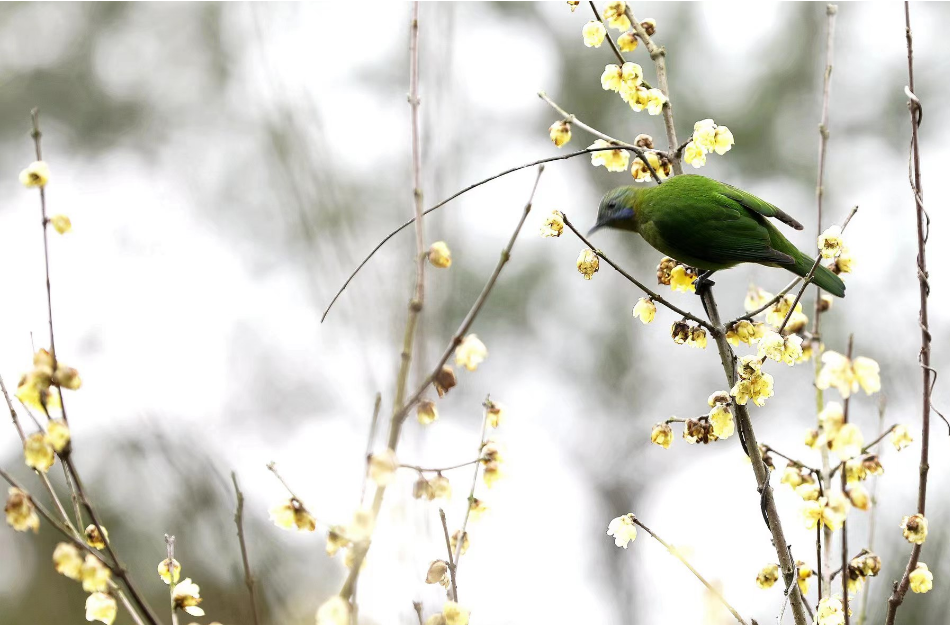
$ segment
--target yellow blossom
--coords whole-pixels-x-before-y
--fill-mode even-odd
[[[839,595],[835,595],[822,597],[817,607],[814,625],[844,625],[844,609]]]
[[[620,91],[621,99],[629,105],[634,112],[639,112],[649,107],[651,102],[651,97],[650,90],[641,85],[633,86],[629,83],[624,83]]]
[[[847,246],[842,246],[841,250],[832,267],[832,271],[837,274],[852,272],[855,264],[855,260]]]
[[[52,560],[53,558],[54,567],[57,572],[73,580],[81,580],[81,570],[83,563],[83,558],[78,547],[72,543],[59,542],[54,550]]]
[[[810,448],[817,448],[827,443],[825,435],[819,433],[818,429],[807,429],[803,444]]]
[[[859,484],[852,484],[847,491],[847,495],[851,503],[854,507],[863,511],[867,511],[870,507],[871,502],[869,493],[864,487],[864,486],[858,483]]]
[[[20,183],[29,188],[36,187],[43,187],[48,183],[50,176],[50,170],[48,166],[44,161],[39,160],[32,163],[20,173],[19,177]]]
[[[741,342],[751,345],[755,339],[757,333],[756,328],[753,323],[747,320],[741,320],[728,328],[726,335],[727,341],[732,345],[736,346]]]
[[[53,419],[48,422],[47,429],[46,440],[57,453],[62,452],[66,447],[70,440],[70,433],[67,423],[62,419]]]
[[[670,448],[673,438],[673,434],[671,426],[663,421],[654,425],[651,432],[651,442],[666,449]]]
[[[617,44],[621,52],[632,52],[637,48],[639,41],[634,31],[628,31],[620,36],[617,40]]]
[[[608,171],[615,172],[627,171],[629,164],[629,153],[625,150],[616,148],[611,150],[603,149],[595,152],[591,152],[591,159],[592,165],[596,166],[603,165]],[[607,148],[614,145],[602,139],[597,139],[588,149]]]
[[[858,427],[854,424],[850,423],[845,423],[839,430],[835,436],[830,442],[830,449],[836,453],[841,460],[847,460],[860,454],[864,441],[863,435]]]
[[[846,480],[849,483],[855,483],[866,479],[867,471],[862,459],[858,458],[853,458],[846,461],[844,469],[845,470]]]
[[[109,583],[111,579],[111,571],[96,557],[91,554],[87,554],[80,569],[80,575],[84,591],[89,593],[106,591],[109,587]]]
[[[875,360],[865,357],[856,357],[852,363],[852,367],[855,378],[867,395],[880,391],[881,385],[879,372],[880,368],[878,364]]]
[[[599,48],[602,44],[606,35],[606,29],[600,21],[596,20],[590,20],[583,28],[582,32],[585,46]]]
[[[619,92],[623,83],[623,76],[621,67],[616,64],[607,64],[601,77],[601,84],[603,89]]]
[[[486,420],[489,427],[496,428],[500,426],[506,415],[506,409],[496,402],[489,400],[484,404],[486,412]]]
[[[777,361],[782,361],[785,344],[785,340],[783,336],[776,332],[767,330],[758,344],[758,356],[761,358],[765,357]]]
[[[647,110],[650,115],[659,115],[662,111],[664,105],[668,102],[668,98],[666,96],[660,89],[653,88],[648,90],[648,97]]]
[[[438,413],[434,402],[430,400],[421,400],[417,407],[417,418],[420,424],[426,425],[431,423],[438,419]]]
[[[106,540],[108,540],[108,532],[105,527],[101,526],[97,527],[95,524],[89,524],[84,531],[85,540],[88,545],[96,549],[104,549],[106,545]],[[102,532],[101,534],[98,527],[102,528]]]
[[[635,516],[631,513],[615,518],[610,521],[606,534],[614,537],[616,546],[626,549],[629,543],[635,540],[637,535],[637,529],[633,520]]]
[[[683,160],[697,169],[703,167],[706,163],[706,153],[694,141],[690,141],[685,147],[683,155]]]
[[[785,326],[783,333],[786,334],[791,334],[796,333],[804,329],[808,322],[808,316],[799,311],[793,311],[793,312]]]
[[[731,393],[739,405],[746,405],[750,398],[756,406],[764,406],[766,400],[774,394],[773,387],[774,380],[770,374],[764,373],[758,373],[748,378],[739,380],[731,391]]]
[[[685,265],[679,264],[672,269],[670,276],[671,280],[670,284],[672,291],[695,292],[695,282],[698,276],[691,271],[687,271]]]
[[[766,315],[766,322],[776,328],[780,327],[788,313],[795,298],[793,294],[787,294],[774,304],[769,309]],[[793,313],[802,313],[803,308],[800,301],[795,306]]]
[[[903,517],[901,524],[903,535],[908,542],[919,545],[924,543],[926,539],[928,531],[928,522],[924,515],[918,513],[913,515]]]
[[[655,317],[657,309],[652,299],[648,298],[640,298],[634,307],[632,313],[635,318],[639,318],[644,325],[651,323]]]
[[[49,221],[58,234],[63,234],[68,233],[71,229],[71,222],[68,216],[62,214],[58,214],[51,217]]]
[[[470,613],[454,601],[447,601],[443,607],[442,614],[445,620],[446,625],[468,625]]]
[[[686,342],[688,346],[704,349],[707,347],[707,333],[702,327],[697,325],[690,329],[689,337]]]
[[[563,215],[558,211],[554,210],[546,219],[541,228],[541,236],[547,238],[553,238],[560,237],[563,231],[564,227]]]
[[[607,5],[603,11],[603,19],[607,21],[609,26],[625,32],[630,29],[632,25],[625,13],[626,5],[624,1],[620,0],[614,0]]]
[[[166,585],[178,582],[180,578],[181,566],[177,560],[167,558],[160,562],[157,568],[159,575]]]
[[[817,501],[820,495],[821,490],[818,484],[814,482],[805,482],[794,488],[796,494],[801,497],[805,501]]]
[[[828,402],[818,415],[818,422],[827,441],[833,441],[842,427],[844,418],[842,405],[837,402]]]
[[[808,581],[811,576],[812,578],[813,573],[812,569],[803,562],[797,560],[796,565],[798,573],[797,578],[797,582],[802,596],[807,595],[808,589]]]
[[[756,286],[750,284],[747,294],[744,300],[744,306],[746,311],[749,312],[759,309],[772,299],[773,295]]]
[[[924,563],[918,562],[915,570],[910,573],[909,577],[910,587],[913,592],[918,593],[925,593],[931,590],[933,586],[933,575],[929,570],[928,566]]]
[[[716,123],[711,119],[706,119],[695,122],[692,137],[692,142],[705,153],[713,151],[716,146]]]
[[[394,480],[396,471],[399,465],[395,454],[392,450],[387,448],[381,452],[372,454],[369,460],[369,477],[379,486],[385,486],[389,484]]]
[[[111,625],[115,620],[117,613],[117,605],[115,600],[110,594],[103,592],[96,592],[89,595],[86,600],[85,605],[86,614],[85,615],[87,621],[99,621],[107,625]]]
[[[335,595],[319,606],[316,615],[316,625],[350,625],[351,619],[351,607],[348,601],[339,595]]]
[[[434,267],[441,268],[449,268],[452,261],[450,249],[444,241],[437,241],[431,245],[427,255],[429,261]]]
[[[40,472],[46,473],[53,464],[55,460],[55,451],[43,432],[37,432],[28,436],[24,444],[24,451],[25,461],[28,466]]]
[[[722,155],[729,151],[735,142],[732,132],[726,126],[717,126],[715,130],[713,150],[718,154]]]
[[[555,146],[559,148],[568,143],[571,139],[571,127],[570,122],[563,120],[554,123],[549,128],[549,135]]]
[[[718,439],[726,439],[735,433],[735,428],[733,416],[727,405],[717,404],[708,415],[709,420],[713,427],[713,432]]]
[[[780,483],[789,485],[794,489],[801,485],[804,481],[801,470],[801,467],[789,463],[786,467],[781,478]]]
[[[339,525],[334,525],[328,529],[326,546],[325,547],[328,556],[333,557],[342,549],[349,547],[352,543],[345,534],[347,529]]]
[[[599,270],[599,258],[594,252],[589,249],[584,249],[579,255],[576,263],[578,271],[583,275],[584,279],[590,280],[594,274]]]
[[[199,586],[193,582],[189,577],[174,586],[172,597],[175,608],[180,609],[193,616],[204,616],[204,610],[197,606],[202,602]]]
[[[440,584],[446,587],[450,584],[450,578],[448,564],[443,560],[436,560],[431,562],[428,568],[425,580],[425,583],[430,584]]]
[[[850,509],[850,503],[846,497],[838,492],[833,492],[828,497],[823,496],[813,501],[806,501],[803,513],[807,529],[815,529],[819,523],[833,531],[841,528]]]
[[[756,583],[759,588],[764,589],[771,588],[779,578],[779,568],[777,564],[769,564],[761,569],[756,578]]]
[[[869,475],[884,475],[884,469],[877,454],[873,454],[863,457],[862,464],[864,468]]]
[[[487,504],[483,501],[475,497],[471,497],[469,503],[470,518],[473,520],[477,520],[483,516],[489,509]]]
[[[841,237],[842,233],[840,226],[836,225],[832,225],[823,232],[818,238],[818,248],[823,259],[832,259],[837,257],[842,250],[843,242]]]
[[[452,490],[450,482],[448,478],[440,474],[431,481],[433,491],[435,498],[450,499]]]
[[[316,525],[316,521],[299,500],[292,498],[290,500],[283,502],[272,507],[269,511],[271,520],[279,527],[291,530],[296,529],[300,531],[314,531]]]
[[[914,441],[907,426],[900,424],[895,426],[890,435],[890,441],[898,452],[910,445]]]
[[[480,363],[484,361],[488,354],[487,349],[483,342],[479,339],[476,334],[470,334],[465,337],[461,343],[456,349],[455,358],[456,366],[463,366],[470,371],[475,371]]]
[[[580,0],[567,0],[567,4],[568,4],[570,8],[572,13],[574,12],[577,7],[580,3]]]
[[[462,536],[461,554],[465,554],[468,550],[470,545],[469,535],[467,531],[463,534],[461,534],[461,530],[457,530],[453,534],[450,539],[451,550],[454,554],[458,549],[458,543],[460,535]]]
[[[28,493],[16,487],[10,487],[8,490],[8,497],[5,504],[5,511],[6,521],[14,530],[22,532],[30,530],[37,534],[39,527],[39,518],[32,500]]]
[[[658,265],[656,269],[657,280],[657,284],[670,285],[671,281],[671,275],[672,269],[678,265],[677,261],[669,257],[663,257]]]
[[[670,174],[672,170],[670,161],[664,158],[662,161],[656,152],[646,152],[647,164],[639,157],[634,158],[632,162],[631,173],[636,182],[644,182],[653,178],[647,163],[661,180],[666,179]]]

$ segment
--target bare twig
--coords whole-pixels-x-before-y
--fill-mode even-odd
[[[606,262],[625,278],[636,286],[653,300],[661,304],[674,312],[691,321],[711,331],[715,331],[715,328],[707,322],[684,310],[671,303],[636,279],[615,263],[598,249],[592,245],[588,239],[577,230],[575,226],[571,223],[566,214],[562,213],[562,217],[565,224],[582,242],[600,258]]]
[[[820,475],[820,470],[812,467],[775,449],[775,448],[763,442],[762,447],[765,452],[775,455],[784,459],[795,466],[805,469],[816,475]]]
[[[911,157],[913,168],[912,189],[916,206],[917,240],[918,246],[917,265],[920,299],[919,323],[921,331],[921,346],[918,358],[922,372],[922,416],[917,513],[925,515],[929,464],[930,423],[932,383],[931,378],[931,335],[928,323],[928,298],[930,289],[926,258],[926,245],[929,234],[929,219],[924,208],[920,164],[919,139],[919,127],[922,116],[922,106],[915,90],[913,56],[913,39],[910,22],[909,2],[905,2],[905,34],[907,47],[909,108],[912,134]],[[885,625],[893,625],[899,608],[909,587],[909,577],[917,565],[922,546],[915,543],[902,577],[896,585],[889,599]]]
[[[634,15],[628,2],[626,6],[626,14],[639,38],[643,41],[655,65],[658,87],[666,97],[666,101],[663,107],[663,114],[672,166],[675,175],[682,174],[681,158],[677,150],[678,145],[674,123],[665,62],[666,49],[662,47],[658,47],[652,40],[644,28]]]
[[[632,516],[633,522],[649,534],[666,549],[672,555],[685,565],[691,573],[727,608],[741,625],[747,625],[747,623],[734,607],[731,606],[721,593],[700,574],[683,555],[679,550],[667,543],[649,528],[642,523],[636,516]]]
[[[361,507],[365,500],[365,495],[369,477],[369,473],[370,459],[375,439],[381,405],[381,393],[377,392],[375,400],[372,418],[366,447],[365,458],[364,472],[361,489],[360,501]]]
[[[172,625],[178,625],[177,613],[175,603],[175,583],[172,571],[174,560],[174,549],[175,537],[165,533],[165,538],[167,557],[167,567],[169,575],[169,588],[170,608]]]
[[[467,526],[470,518],[475,489],[477,485],[479,472],[481,465],[480,463],[475,465],[472,481],[467,500],[467,505],[466,510],[461,527],[455,553],[455,565],[457,569],[461,557],[465,541],[467,530]],[[478,451],[480,455],[485,444],[488,430],[488,414],[487,409],[484,412],[483,417]]]
[[[466,467],[480,462],[481,458],[477,458],[477,459],[449,466],[437,468],[425,468],[420,466],[408,464],[400,464],[399,468],[411,469],[421,473],[428,472],[435,473],[439,473],[455,469]]]
[[[255,590],[255,580],[251,573],[248,554],[246,544],[243,519],[244,501],[244,496],[239,487],[236,472],[232,471],[231,474],[236,496],[236,507],[234,519],[236,527],[241,553],[244,572],[245,584],[248,590],[251,611],[254,625],[259,625],[259,620]]]
[[[868,551],[874,552],[874,547],[876,534],[877,502],[876,498],[879,480],[878,476],[873,476],[870,494],[871,508],[869,514],[867,547]],[[870,595],[870,585],[872,580],[869,576],[866,581],[866,585],[861,600],[861,606],[857,621],[858,625],[864,625],[867,614],[868,599]],[[878,429],[880,432],[883,428],[886,408],[886,398],[882,396],[879,402],[878,411]],[[883,454],[879,451],[879,457]]]
[[[411,397],[392,415],[388,440],[388,449],[395,450],[406,415],[426,391],[470,328],[487,300],[504,266],[509,261],[514,244],[531,210],[535,193],[544,168],[540,165],[531,193],[520,218],[495,268],[481,292],[451,339],[442,355],[430,373]],[[359,576],[360,568],[371,544],[367,540],[364,544],[356,546],[353,551],[353,564],[339,595],[345,598],[351,597]],[[372,507],[373,519],[377,518],[383,502],[385,487],[381,486],[376,489]]]
[[[847,571],[849,561],[848,550],[848,536],[847,532],[848,526],[846,516],[841,527],[841,571]],[[850,625],[849,593],[848,590],[848,574],[842,575],[842,600],[844,619],[844,625]],[[843,399],[843,415],[842,424],[847,424],[849,420],[849,412],[851,395]],[[840,477],[840,486],[843,496],[846,496],[847,482],[847,471],[842,471]],[[849,361],[853,358],[854,335],[850,334],[848,342],[847,353],[846,355]]]
[[[451,542],[445,513],[443,509],[439,507],[439,513],[444,535],[448,559],[448,566],[450,574],[452,593],[452,600],[458,603],[458,596],[456,576],[456,565],[451,546]]]

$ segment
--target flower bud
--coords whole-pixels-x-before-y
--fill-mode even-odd
[[[654,425],[651,432],[651,442],[664,448],[668,449],[672,443],[673,437],[672,429],[669,424],[662,422]]]
[[[450,389],[456,386],[457,382],[455,374],[451,366],[445,364],[440,371],[436,375],[433,382],[440,397],[444,396]]]
[[[640,24],[648,36],[652,37],[656,31],[656,20],[652,18],[648,18],[643,20]]]
[[[685,344],[690,337],[690,328],[688,323],[684,320],[680,320],[673,323],[671,327],[671,337],[676,344]]]
[[[438,241],[431,245],[427,255],[429,261],[434,267],[441,268],[449,268],[452,262],[450,249],[444,241]]]

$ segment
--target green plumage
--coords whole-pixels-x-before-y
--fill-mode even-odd
[[[784,237],[770,220],[776,219],[798,230],[802,229],[801,224],[777,207],[732,186],[699,175],[678,175],[654,187],[619,187],[607,193],[600,203],[595,229],[606,227],[637,232],[655,249],[683,263],[705,270],[721,270],[746,262],[784,268],[802,277],[807,275],[815,262]],[[839,277],[819,264],[812,282],[835,296],[844,297],[845,285]]]

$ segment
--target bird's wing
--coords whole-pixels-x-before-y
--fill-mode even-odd
[[[681,256],[694,258],[716,263],[736,263],[743,262],[795,264],[792,257],[772,247],[768,224],[758,211],[753,212],[729,195],[718,192],[703,194],[702,201],[689,208],[672,205],[649,211],[652,230],[661,237],[667,248],[679,251]],[[641,226],[641,234],[645,234]]]
[[[720,193],[740,204],[747,209],[766,217],[775,218],[797,230],[803,230],[803,225],[786,213],[777,207],[753,195],[725,183],[721,183]]]

